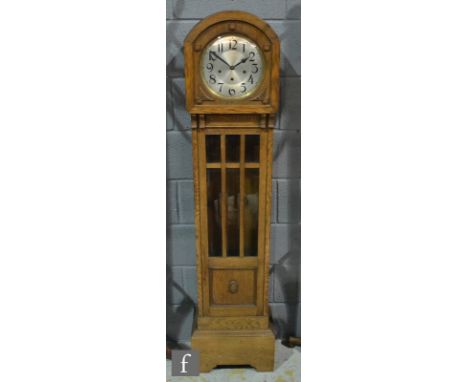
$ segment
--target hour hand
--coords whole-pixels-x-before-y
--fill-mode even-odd
[[[238,66],[239,65],[244,63],[248,60],[249,56],[246,57],[239,62],[235,65],[234,64],[234,68]]]
[[[211,51],[210,50],[210,55],[215,57],[217,58],[225,64],[231,69],[232,69],[232,66],[226,62],[223,58],[216,54],[218,53]]]

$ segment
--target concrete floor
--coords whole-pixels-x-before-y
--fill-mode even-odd
[[[278,339],[275,344],[275,370],[272,372],[257,372],[252,368],[217,368],[208,373],[202,373],[197,377],[171,377],[171,360],[166,360],[166,370],[167,382],[300,382],[300,368],[301,364],[300,347],[290,348],[284,347]]]

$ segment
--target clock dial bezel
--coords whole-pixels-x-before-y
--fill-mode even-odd
[[[266,72],[268,69],[264,53],[260,46],[254,40],[249,37],[239,33],[226,33],[220,35],[209,41],[209,42],[202,51],[200,55],[199,66],[201,81],[206,90],[219,99],[232,101],[235,102],[249,98],[259,91],[262,87]],[[251,45],[255,45],[260,56],[261,64],[262,66],[261,73],[256,83],[251,90],[240,96],[229,96],[221,94],[210,87],[205,75],[205,67],[203,63],[205,59],[207,50],[209,50],[213,45],[217,41],[224,38],[229,38],[229,37],[242,39],[248,41]]]

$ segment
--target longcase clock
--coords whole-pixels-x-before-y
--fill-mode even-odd
[[[269,325],[268,289],[269,279],[271,189],[273,128],[279,100],[279,63],[280,49],[278,37],[268,24],[254,15],[238,11],[226,11],[209,16],[197,24],[188,35],[184,43],[186,93],[187,109],[191,115],[194,180],[198,294],[198,307],[191,347],[201,352],[201,371],[206,372],[219,365],[250,365],[261,371],[273,370],[274,357],[274,335]]]

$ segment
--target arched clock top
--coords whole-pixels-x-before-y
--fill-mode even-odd
[[[272,114],[277,112],[279,101],[279,69],[280,46],[278,37],[271,27],[263,20],[250,13],[238,11],[224,11],[212,15],[199,22],[186,37],[184,44],[186,92],[187,109],[192,114]]]

